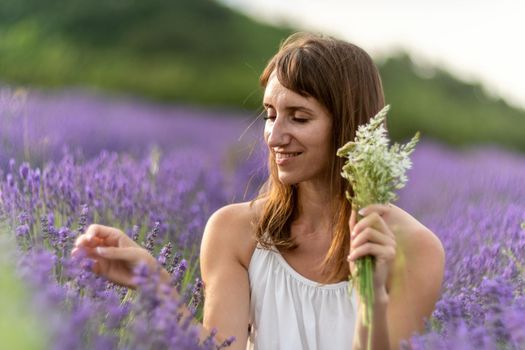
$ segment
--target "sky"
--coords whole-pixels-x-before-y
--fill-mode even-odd
[[[402,48],[419,64],[443,67],[462,80],[481,83],[489,94],[503,97],[509,104],[525,109],[525,0],[396,0],[369,0],[365,1],[345,0],[221,0],[222,2],[243,12],[260,21],[275,24],[287,23],[297,29],[326,33],[352,42],[360,46],[378,60]]]

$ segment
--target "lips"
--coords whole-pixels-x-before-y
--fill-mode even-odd
[[[302,154],[302,152],[275,152],[275,157],[277,166],[278,165],[285,165],[291,162],[298,156]]]
[[[293,158],[301,154],[301,152],[291,153],[280,153],[276,152],[275,154],[276,160],[287,159]]]

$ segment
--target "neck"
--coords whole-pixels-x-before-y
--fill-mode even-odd
[[[303,230],[300,231],[311,233],[329,233],[333,218],[332,206],[333,200],[330,195],[328,186],[305,182],[298,185],[297,192],[297,204],[298,208],[297,215],[294,221],[294,225],[300,225]]]

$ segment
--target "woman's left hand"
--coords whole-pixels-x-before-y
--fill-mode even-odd
[[[375,265],[373,277],[376,297],[387,296],[387,282],[390,270],[395,259],[396,251],[396,237],[385,221],[384,217],[388,216],[392,208],[388,205],[374,204],[364,208],[357,213],[353,210],[349,221],[351,236],[350,252],[348,259],[350,266],[350,271],[355,271],[355,261],[367,255],[371,255],[375,257]],[[356,221],[359,214],[362,218],[358,222]]]

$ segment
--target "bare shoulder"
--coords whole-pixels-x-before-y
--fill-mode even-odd
[[[392,210],[391,223],[386,222],[393,230],[396,236],[396,241],[399,253],[403,255],[403,259],[406,263],[405,268],[405,272],[412,276],[413,284],[425,285],[431,290],[438,291],[441,287],[444,272],[445,258],[445,252],[442,244],[437,235],[410,214],[397,206],[392,205]]]
[[[260,206],[260,202],[253,202],[236,203],[225,206],[219,209],[211,215],[206,225],[201,246],[201,259],[214,254],[214,252],[220,252],[230,254],[232,258],[237,259],[246,268],[248,264],[256,244],[255,237],[255,228],[254,224],[257,212]]]
[[[248,335],[250,288],[249,281],[248,266],[255,247],[254,224],[257,206],[249,203],[237,203],[220,208],[208,219],[201,246],[200,260],[201,274],[205,286],[204,290],[205,294],[203,317],[203,324],[206,329],[219,329],[219,340],[231,335],[236,336],[237,342],[233,344],[233,349],[244,349]]]
[[[438,260],[444,260],[444,254],[445,254],[443,246],[437,235],[406,211],[392,204],[392,215],[385,219],[387,223],[393,230],[396,236],[396,239],[406,251],[406,253],[430,255],[432,257]]]

